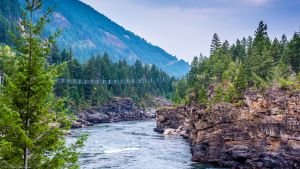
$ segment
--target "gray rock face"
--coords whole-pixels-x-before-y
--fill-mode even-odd
[[[147,117],[143,110],[137,107],[132,99],[128,98],[116,98],[99,107],[95,107],[87,110],[83,110],[77,113],[77,115],[78,119],[73,123],[72,127],[74,128],[78,128],[90,126],[94,124],[101,123],[106,123],[122,121],[141,120],[146,119]]]
[[[192,161],[215,164],[219,166],[232,168],[249,169],[263,168],[266,169],[296,169],[300,168],[300,92],[290,92],[274,88],[266,91],[264,93],[252,92],[245,93],[244,98],[244,103],[240,106],[236,106],[230,103],[219,103],[211,107],[207,107],[195,104],[167,109],[162,109],[157,111],[157,126],[156,131],[162,132],[168,128],[177,129],[178,125],[190,131],[188,137],[190,139],[192,156]]]
[[[180,106],[182,107],[175,107],[177,108],[171,107],[165,107],[157,110],[156,113],[156,119],[157,127],[153,130],[161,133],[163,133],[165,129],[176,129],[184,123],[185,117],[186,107],[184,106]]]

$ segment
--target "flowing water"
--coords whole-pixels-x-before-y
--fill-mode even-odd
[[[81,155],[79,161],[82,169],[100,169],[104,168],[123,169],[205,169],[210,167],[190,162],[191,156],[188,141],[176,136],[164,136],[153,131],[155,124],[155,120],[150,121],[123,122],[106,124],[100,124],[89,128],[72,130],[72,136],[68,138],[69,143],[73,141],[82,133],[88,133],[90,138],[85,142],[85,146],[81,151]]]

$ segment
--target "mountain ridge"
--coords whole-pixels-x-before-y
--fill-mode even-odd
[[[108,53],[113,61],[117,61],[121,59],[125,59],[131,64],[138,60],[139,60],[145,64],[154,64],[169,74],[178,77],[185,75],[189,70],[189,66],[187,62],[178,59],[161,48],[148,42],[144,39],[130,31],[127,30],[96,10],[90,6],[78,0],[64,0],[63,2],[58,0],[44,0],[43,9],[40,13],[42,14],[49,7],[55,6],[55,10],[51,18],[51,22],[46,28],[45,35],[53,33],[58,29],[62,29],[63,30],[60,36],[57,40],[58,46],[61,48],[70,48],[76,57],[80,62],[84,62],[94,55],[101,55],[106,52]],[[21,4],[24,4],[24,0],[19,0]]]

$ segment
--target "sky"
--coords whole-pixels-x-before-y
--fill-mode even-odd
[[[81,0],[120,25],[145,39],[149,42],[162,48],[171,54],[190,63],[194,56],[198,56],[202,53],[207,56],[209,55],[210,45],[213,34],[216,33],[220,36],[221,41],[227,40],[232,44],[239,38],[253,36],[258,24],[262,19],[268,26],[269,37],[273,39],[276,37],[280,38],[282,34],[286,34],[288,38],[291,38],[295,31],[300,31],[300,0]]]

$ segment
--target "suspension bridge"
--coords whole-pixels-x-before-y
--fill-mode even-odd
[[[161,78],[139,79],[118,79],[100,80],[93,80],[75,79],[71,79],[59,78],[55,81],[59,84],[70,84],[87,85],[118,85],[133,84],[137,84],[154,83],[163,83],[166,81],[165,78]]]
[[[64,84],[89,85],[122,85],[137,84],[156,83],[163,83],[169,80],[163,77],[163,78],[153,78],[145,79],[147,78],[135,79],[111,79],[105,80],[97,79],[93,80],[79,79],[75,79],[59,78],[55,79],[56,83],[59,84]],[[3,84],[4,82],[4,76],[2,75],[0,75],[0,84]],[[177,80],[173,81],[176,82],[176,81]]]

